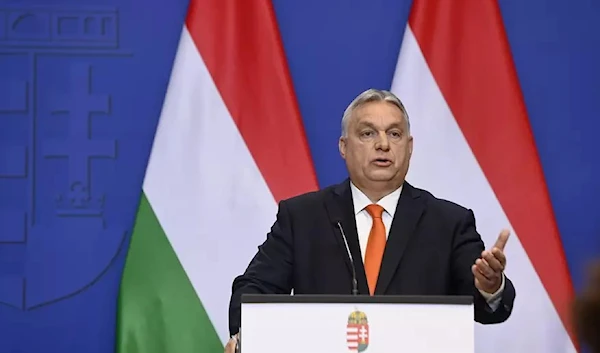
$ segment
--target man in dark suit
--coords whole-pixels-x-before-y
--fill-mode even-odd
[[[242,293],[301,294],[350,294],[353,288],[351,260],[355,264],[358,294],[369,295],[473,295],[475,303],[475,321],[485,324],[500,323],[510,317],[516,290],[503,272],[506,265],[506,258],[503,251],[509,235],[507,230],[502,231],[493,247],[487,251],[476,229],[473,211],[453,203],[436,198],[431,193],[414,187],[405,181],[413,146],[408,115],[401,101],[388,91],[367,90],[357,97],[346,110],[342,119],[342,135],[339,141],[340,152],[346,163],[350,178],[340,184],[285,200],[280,203],[276,221],[245,272],[234,280],[229,315],[231,339],[225,350],[230,353],[235,346],[240,323],[240,301]]]

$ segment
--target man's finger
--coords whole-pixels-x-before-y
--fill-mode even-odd
[[[235,353],[235,351],[237,344],[237,336],[232,336],[225,347],[224,353]]]
[[[495,257],[492,253],[488,251],[484,251],[482,254],[482,257],[492,269],[496,272],[501,272],[504,270],[504,266],[499,259]]]
[[[482,286],[486,287],[487,287],[491,286],[493,281],[484,276],[479,270],[476,265],[472,265],[472,272],[474,275],[476,283],[479,282]],[[478,286],[478,288],[481,287],[481,286]]]
[[[506,244],[508,240],[510,233],[510,231],[506,229],[504,229],[500,234],[494,246],[494,247],[499,249],[503,251]]]
[[[490,266],[485,261],[481,259],[477,259],[475,263],[477,270],[484,276],[489,279],[490,278],[494,275],[494,272]]]
[[[503,268],[507,267],[506,266],[506,258],[504,254],[501,250],[497,248],[493,248],[492,251],[493,256],[502,264]]]
[[[225,353],[235,353],[235,344],[230,342],[226,345],[224,352]]]

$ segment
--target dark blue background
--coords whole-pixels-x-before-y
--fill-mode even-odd
[[[0,351],[35,353],[58,352],[112,352],[114,344],[114,323],[118,286],[146,165],[187,6],[187,0],[167,0],[47,1],[7,1],[0,4]],[[600,11],[598,2],[578,0],[500,0],[500,4],[568,260],[576,287],[581,286],[582,268],[593,256],[600,256],[600,218],[596,218],[596,200],[600,190],[598,154],[600,148],[597,98],[600,94]],[[327,185],[345,176],[345,170],[336,148],[341,112],[357,93],[369,87],[389,88],[410,6],[412,1],[384,0],[273,0],[320,184]]]

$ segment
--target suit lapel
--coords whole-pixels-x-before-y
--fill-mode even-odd
[[[347,255],[347,250],[341,232],[335,223],[340,222],[347,240],[350,251],[352,255],[356,273],[359,294],[365,294],[369,293],[368,286],[360,249],[353,203],[349,179],[334,187],[332,191],[327,198],[325,204],[331,223],[334,228],[334,233],[339,246],[351,275],[352,270],[350,259]]]
[[[391,226],[376,287],[375,294],[384,294],[388,287],[398,266],[410,240],[414,233],[417,224],[425,208],[425,205],[420,195],[419,191],[412,187],[409,183],[405,182],[396,210]]]

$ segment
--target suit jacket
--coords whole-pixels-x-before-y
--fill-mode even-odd
[[[229,326],[231,335],[237,333],[240,325],[240,301],[242,293],[269,294],[289,294],[293,288],[295,294],[350,294],[352,290],[352,270],[349,256],[337,222],[342,225],[355,265],[359,294],[369,294],[358,238],[349,179],[341,183],[322,190],[301,195],[280,202],[276,220],[267,237],[243,274],[234,279],[229,314]],[[494,312],[476,288],[471,268],[484,249],[484,244],[476,229],[474,215],[472,211],[451,202],[436,198],[429,192],[415,188],[405,181],[389,233],[376,288],[374,295],[473,295],[475,306],[475,321],[486,324],[503,322],[510,316],[516,293],[512,282],[505,276],[505,286],[499,306]]]

